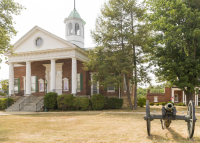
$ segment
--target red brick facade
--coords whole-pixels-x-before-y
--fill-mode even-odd
[[[91,93],[91,86],[89,83],[90,79],[91,81],[90,72],[88,71],[84,71],[83,68],[83,62],[77,60],[77,73],[82,73],[83,75],[83,91],[77,92],[78,95],[90,95]],[[63,63],[62,68],[62,79],[64,78],[68,78],[69,80],[69,91],[62,91],[63,94],[71,94],[71,84],[72,66],[72,60],[70,59],[58,59],[60,60],[56,60],[56,63]],[[32,62],[31,65],[31,76],[37,76],[38,78],[38,80],[41,79],[45,80],[45,75],[46,67],[42,65],[45,64],[50,64],[50,60],[48,61],[40,61]],[[26,90],[24,88],[24,86],[23,76],[26,76],[26,66],[20,66],[22,67],[14,67],[14,78],[20,78],[20,91],[22,90]],[[108,92],[103,89],[99,88],[99,93],[103,95],[108,96],[118,97],[119,95],[119,89],[114,92]],[[38,92],[37,91],[37,95],[44,96],[45,92]],[[126,96],[126,91],[125,93],[122,89],[121,91],[121,96]],[[133,98],[133,87],[132,89],[131,95]],[[64,84],[62,80],[62,89]],[[36,93],[32,93],[33,95],[36,94]],[[47,89],[43,90],[46,91],[46,90]],[[38,83],[39,86],[39,81]],[[25,63],[23,64],[25,65]],[[46,86],[45,87],[46,89]],[[39,87],[38,88],[39,90]]]

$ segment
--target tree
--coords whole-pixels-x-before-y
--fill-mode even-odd
[[[7,79],[3,80],[1,80],[0,83],[2,85],[2,89],[5,91],[9,90],[7,88],[7,87],[9,84],[9,80]]]
[[[12,37],[16,35],[17,31],[15,29],[13,25],[14,23],[13,19],[13,15],[19,15],[21,10],[25,8],[18,3],[13,0],[1,0],[0,3],[0,54],[4,54],[3,53],[12,51],[12,46],[10,42]]]
[[[122,87],[122,83],[125,78],[125,81],[129,103],[132,110],[133,108],[130,97],[130,92],[129,84],[135,84],[134,95],[134,109],[137,109],[137,84],[144,82],[149,81],[149,78],[147,78],[147,71],[143,63],[147,62],[147,56],[145,53],[146,47],[144,44],[149,32],[148,26],[141,22],[146,9],[136,3],[136,0],[109,0],[106,4],[105,2],[101,9],[101,13],[96,20],[96,25],[95,29],[91,33],[94,41],[97,45],[96,49],[88,51],[88,56],[90,61],[84,63],[86,71],[87,70],[97,71],[93,76],[93,80],[101,82],[99,83],[105,87],[113,82],[116,88]],[[132,75],[134,71],[134,76]]]
[[[159,67],[156,71],[156,75],[169,82],[181,89],[186,93],[187,105],[188,105],[189,100],[193,100],[193,96],[192,96],[195,92],[195,87],[199,86],[200,84],[199,80],[200,76],[200,64],[199,60],[200,54],[200,1],[198,0],[158,0],[147,0],[147,3],[151,12],[147,15],[153,28],[154,32],[154,37],[151,39],[155,41],[151,43],[152,51],[154,51],[152,55],[155,64]]]

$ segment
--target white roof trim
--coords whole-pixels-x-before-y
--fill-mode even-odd
[[[47,34],[47,35],[51,35],[49,36],[53,37],[58,40],[74,48],[78,47],[77,46],[59,37],[43,29],[36,25],[37,26],[35,26],[22,37],[12,46],[14,46],[13,50],[15,50],[19,44],[20,44],[33,33],[37,30],[39,30]]]

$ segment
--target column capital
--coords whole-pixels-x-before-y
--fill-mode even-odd
[[[70,58],[74,59],[78,59],[77,58],[76,56],[74,56]]]

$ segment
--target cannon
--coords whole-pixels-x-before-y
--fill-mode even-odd
[[[187,115],[176,115],[177,112],[176,107],[174,107],[172,103],[168,103],[165,107],[162,107],[162,115],[154,115],[150,114],[150,111],[149,102],[147,99],[146,104],[146,115],[143,117],[147,124],[147,132],[148,136],[150,136],[151,128],[151,121],[153,121],[155,119],[160,119],[161,123],[162,129],[168,128],[173,120],[185,120],[186,123],[187,121],[187,129],[190,140],[193,137],[195,128],[195,123],[197,119],[196,120],[195,113],[195,108],[194,103],[191,99],[189,102],[188,106]],[[163,124],[164,121],[164,126]]]

